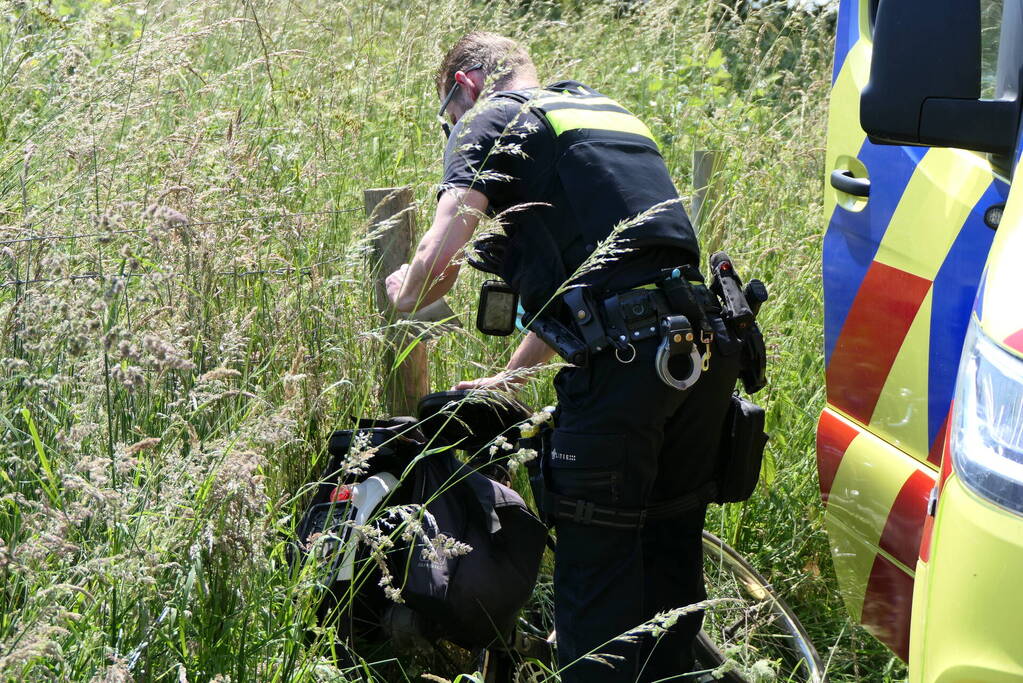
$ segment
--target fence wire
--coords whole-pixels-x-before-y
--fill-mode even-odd
[[[205,221],[190,221],[182,223],[182,227],[194,227],[243,223],[248,221],[285,219],[323,215],[336,215],[352,213],[362,210],[362,207],[352,207],[343,209],[292,213],[264,214],[256,214],[228,219]],[[54,241],[97,238],[125,234],[136,234],[145,232],[145,228],[88,233],[36,235],[6,240],[0,240],[0,246],[7,246],[21,243],[45,241]]]
[[[157,276],[168,278],[183,278],[187,274],[152,270],[136,272],[109,274],[94,272],[83,273],[57,278],[49,278],[17,279],[0,282],[0,288],[9,288],[32,284],[40,284],[108,279],[113,280],[117,279],[121,280]],[[213,274],[219,277],[229,277],[240,278],[261,275],[287,275],[292,274],[311,275],[315,268],[345,259],[348,254],[342,254],[305,266],[243,271],[234,270],[224,271],[217,271]]]
[[[158,275],[166,277],[185,277],[184,273],[171,273],[155,270],[117,274],[90,272],[55,278],[35,278],[23,279],[17,278],[0,282],[0,289],[7,289],[26,285],[84,281],[108,278],[130,279]],[[361,211],[363,207],[350,207],[345,209],[314,211],[293,213],[255,214],[233,218],[204,221],[191,221],[182,224],[182,227],[234,224],[260,220],[279,220],[315,216],[348,214]],[[31,242],[56,241],[64,241],[107,237],[124,234],[136,234],[145,232],[145,228],[136,229],[83,233],[37,235],[0,241],[0,247]],[[237,271],[217,271],[216,276],[238,278],[262,275],[288,275],[293,274],[310,275],[315,268],[343,259],[344,255],[332,257],[307,266]]]

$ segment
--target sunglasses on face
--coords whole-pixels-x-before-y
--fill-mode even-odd
[[[437,116],[443,131],[446,139],[450,137],[451,130],[451,126],[445,116],[446,110],[461,85],[456,81],[450,89],[442,102],[439,110]],[[483,68],[482,63],[477,63],[463,71],[466,73]]]

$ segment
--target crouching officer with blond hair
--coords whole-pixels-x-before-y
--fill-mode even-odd
[[[655,140],[646,126],[621,105],[579,82],[564,81],[541,87],[528,53],[513,41],[487,32],[463,36],[445,57],[436,77],[443,125],[449,134],[436,216],[410,262],[387,278],[388,292],[397,310],[411,311],[436,301],[452,287],[460,266],[454,260],[472,236],[482,213],[502,215],[506,238],[487,261],[519,296],[528,333],[512,356],[504,373],[460,383],[456,388],[502,388],[522,380],[523,370],[545,363],[555,354],[548,342],[576,364],[560,370],[555,380],[558,405],[550,450],[542,456],[548,493],[542,503],[558,534],[554,580],[558,656],[564,682],[652,681],[679,675],[693,668],[692,643],[702,624],[702,612],[683,615],[661,638],[615,639],[657,614],[704,600],[701,535],[722,425],[738,373],[738,353],[699,271],[699,246]]]

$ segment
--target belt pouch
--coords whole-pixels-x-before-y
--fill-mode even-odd
[[[608,339],[602,322],[599,317],[597,308],[593,301],[587,286],[576,286],[568,289],[563,296],[563,302],[570,312],[572,318],[584,342],[591,353],[598,353],[604,350],[608,343]]]
[[[672,313],[680,313],[693,323],[697,324],[705,318],[703,308],[697,300],[692,285],[680,276],[667,278],[657,283],[667,299]]]
[[[724,423],[719,449],[717,474],[718,488],[716,502],[720,504],[742,502],[750,498],[759,480],[764,451],[768,436],[764,431],[765,411],[759,406],[750,401],[735,394],[731,399]]]

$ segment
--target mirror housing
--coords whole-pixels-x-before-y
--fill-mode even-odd
[[[1010,156],[1015,147],[1021,105],[1013,87],[1011,99],[981,100],[981,20],[979,0],[927,0],[916,2],[901,0],[880,0],[874,27],[874,43],[869,82],[861,93],[860,123],[872,142],[880,144],[904,144],[952,147]]]

